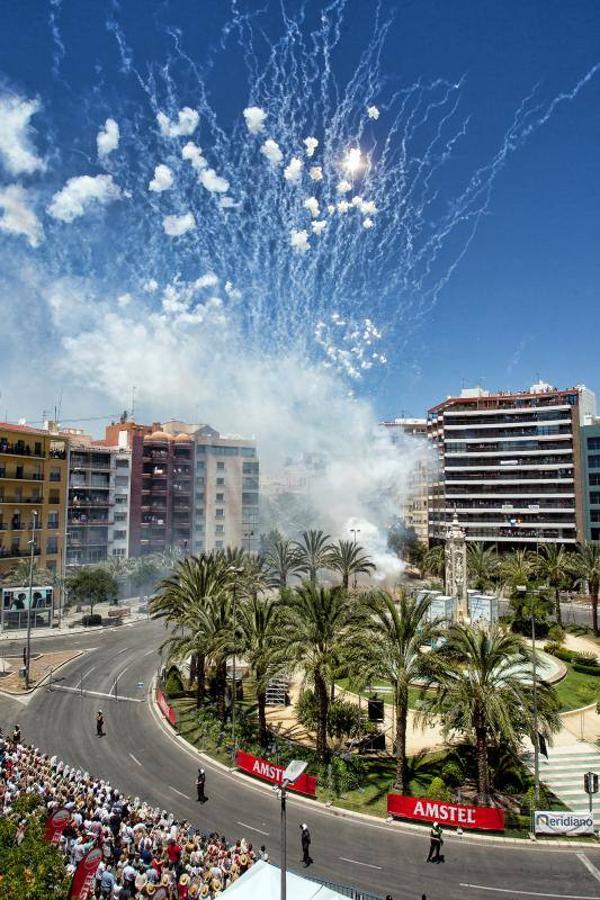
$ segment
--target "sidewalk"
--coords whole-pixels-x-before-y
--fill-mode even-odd
[[[32,629],[31,634],[36,640],[41,638],[66,636],[103,630],[105,626],[84,627],[76,622],[81,622],[82,616],[89,613],[89,608],[84,606],[81,612],[75,612],[74,608],[68,609],[63,615],[60,627],[42,628]],[[140,612],[140,607],[145,608],[143,598],[135,597],[121,600],[117,606],[131,609],[130,615],[123,619],[123,625],[128,625],[136,622],[149,620],[147,612]],[[0,641],[25,640],[27,633],[26,629],[5,630],[0,632]],[[101,603],[94,606],[94,614],[101,614],[104,622],[110,622],[107,610],[117,608],[116,604]]]

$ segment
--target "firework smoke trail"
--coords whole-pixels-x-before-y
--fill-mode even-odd
[[[279,37],[267,38],[259,15],[242,15],[236,5],[219,42],[202,66],[186,52],[178,29],[165,29],[171,49],[166,59],[142,69],[117,18],[118,4],[106,30],[118,49],[122,90],[117,94],[100,71],[93,95],[79,98],[78,116],[85,125],[66,184],[50,164],[38,191],[39,225],[32,224],[19,191],[7,195],[14,228],[27,235],[32,249],[3,258],[4,278],[39,298],[46,311],[45,330],[66,349],[64,368],[71,379],[120,400],[138,383],[153,414],[199,415],[221,428],[256,432],[264,459],[317,451],[330,461],[327,479],[317,487],[322,509],[338,527],[354,515],[389,522],[396,496],[404,492],[419,454],[408,444],[403,457],[373,438],[374,414],[366,401],[348,401],[348,386],[385,364],[431,307],[467,249],[489,205],[495,181],[511,154],[566,101],[573,100],[596,72],[591,69],[574,88],[543,104],[533,91],[519,106],[495,154],[473,173],[463,174],[455,158],[469,137],[469,117],[461,108],[463,81],[419,80],[405,87],[389,86],[380,61],[390,22],[378,16],[353,73],[342,83],[336,77],[345,0],[332,0],[312,28],[301,12],[290,18],[282,5]],[[245,61],[248,85],[233,122],[224,120],[210,102],[211,79],[221,55],[233,52]],[[49,25],[54,43],[54,70],[57,74],[69,52],[60,34],[60,0],[52,0]],[[48,159],[61,156],[57,145]]]

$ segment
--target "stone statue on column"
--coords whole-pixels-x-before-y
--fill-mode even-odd
[[[468,620],[467,568],[465,532],[459,522],[455,511],[453,520],[448,529],[445,545],[445,588],[446,594],[457,599],[457,621],[463,622]]]

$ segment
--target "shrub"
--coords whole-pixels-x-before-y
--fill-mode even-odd
[[[565,662],[571,663],[576,655],[574,651],[571,651],[563,648],[559,648],[553,651],[547,651],[553,653],[556,657]]]
[[[548,636],[549,640],[555,644],[560,645],[564,644],[565,636],[565,631],[559,624],[555,624],[548,630]]]
[[[581,674],[582,674],[600,677],[600,666],[593,666],[574,663],[573,666],[573,670]]]
[[[449,761],[443,767],[441,774],[443,781],[450,787],[455,788],[463,784],[465,779],[465,774],[463,769],[457,762]]]
[[[82,623],[83,627],[91,627],[98,626],[102,625],[102,616],[99,614],[87,614],[82,617]]]
[[[306,689],[300,695],[296,705],[296,712],[299,723],[309,730],[316,730],[318,719],[318,705],[316,697],[312,690]]]
[[[168,697],[173,697],[184,692],[184,687],[180,672],[176,666],[172,666],[168,672],[165,687],[165,692]]]
[[[592,652],[579,651],[574,655],[573,662],[576,664],[587,666],[600,666],[597,656]]]
[[[445,802],[451,802],[453,799],[453,793],[446,785],[443,779],[437,776],[432,777],[432,778],[426,793],[426,797],[429,799]]]

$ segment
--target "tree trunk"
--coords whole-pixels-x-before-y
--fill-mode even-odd
[[[196,708],[199,709],[203,704],[205,698],[206,686],[205,663],[205,658],[203,654],[197,654],[196,661],[196,676],[197,680],[196,699]]]
[[[222,661],[217,665],[215,673],[216,702],[217,714],[219,719],[223,724],[225,721],[225,709],[226,675],[226,661]]]
[[[396,755],[396,774],[394,786],[402,791],[403,794],[409,794],[409,788],[408,770],[406,762],[406,735],[408,708],[408,691],[405,689],[398,689],[396,697],[395,709],[396,721],[395,751]]]
[[[261,747],[266,747],[268,742],[268,735],[266,719],[266,693],[265,689],[257,690],[258,727],[258,737]]]
[[[349,577],[350,573],[347,569],[343,574],[343,586],[344,590],[348,591],[349,587]]]
[[[319,707],[319,713],[317,727],[317,747],[316,745],[318,759],[322,763],[326,762],[328,756],[327,733],[329,702],[329,697],[325,681],[321,675],[317,674],[315,677],[315,691],[317,696]]]
[[[558,587],[555,591],[555,612],[557,624],[562,627],[562,617],[560,599],[560,590]]]
[[[598,585],[594,585],[591,595],[592,603],[592,624],[593,632],[594,636],[599,637],[598,616]]]
[[[489,771],[486,740],[487,736],[482,714],[476,711],[474,718],[475,720],[475,733],[477,765],[477,779],[478,795],[481,802],[487,803],[489,799],[490,788]]]

